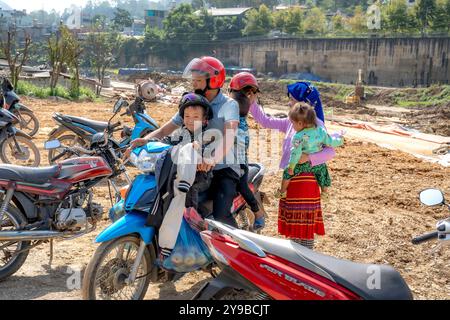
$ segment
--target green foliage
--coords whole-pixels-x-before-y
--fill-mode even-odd
[[[303,18],[304,14],[303,10],[298,7],[292,9],[285,11],[286,10],[279,11],[274,14],[274,26],[278,29],[286,33],[293,34],[301,34],[303,30],[302,25]]]
[[[436,3],[436,7],[435,16],[433,17],[432,24],[432,30],[436,31],[445,32],[449,32],[450,30],[450,0],[438,0]]]
[[[365,33],[368,31],[367,24],[367,20],[365,15],[365,11],[363,10],[362,6],[356,6],[354,10],[354,13],[352,17],[348,20],[348,24],[351,31],[351,32],[356,34],[359,33]]]
[[[416,6],[416,16],[421,26],[422,30],[422,32],[424,32],[426,28],[430,26],[432,22],[436,15],[436,0],[419,0],[418,4]]]
[[[56,96],[71,100],[76,100],[80,99],[84,100],[88,99],[93,101],[96,100],[96,96],[94,92],[89,89],[84,87],[80,87],[80,92],[79,96],[72,96],[69,90],[59,85],[57,85],[53,91],[50,87],[39,87],[31,83],[24,81],[20,80],[17,85],[16,90],[18,94],[27,96],[31,96],[43,99],[52,96]]]
[[[268,7],[263,4],[259,8],[258,10],[251,10],[247,13],[246,18],[246,26],[243,31],[243,35],[252,36],[257,36],[266,35],[269,31],[273,29],[274,23],[273,17],[271,12]]]
[[[215,39],[225,40],[234,38],[238,38],[242,36],[241,31],[245,26],[242,20],[235,17],[219,17],[214,20]]]
[[[131,27],[133,23],[133,19],[129,11],[120,8],[116,8],[116,10],[114,14],[113,24],[116,29],[121,31],[126,27]]]
[[[303,24],[303,30],[304,28],[306,34],[321,34],[325,33],[326,29],[326,17],[322,10],[316,7],[313,7],[306,15],[306,17]]]
[[[407,3],[403,0],[392,0],[385,8],[385,22],[384,29],[394,32],[398,32],[413,31],[417,26],[417,22],[414,13],[413,9],[408,8]]]

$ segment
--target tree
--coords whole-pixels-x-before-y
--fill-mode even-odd
[[[259,8],[258,10],[251,10],[247,13],[246,18],[246,25],[243,31],[243,35],[254,36],[266,35],[269,31],[273,29],[274,23],[272,14],[268,7],[263,4]]]
[[[220,40],[224,40],[229,39],[238,38],[242,36],[242,29],[245,27],[241,19],[234,17],[219,17],[214,19],[214,28],[215,38]]]
[[[88,35],[85,41],[84,46],[85,57],[88,61],[88,64],[94,72],[99,82],[102,83],[104,79],[106,70],[114,61],[113,51],[120,48],[120,40],[119,35],[115,32],[103,32],[98,29],[93,29]],[[101,90],[101,86],[96,94],[99,95]]]
[[[417,18],[419,21],[421,28],[422,36],[425,32],[425,31],[430,25],[434,18],[436,14],[436,4],[435,0],[419,0],[418,4],[416,6],[416,14]]]
[[[345,18],[340,14],[337,14],[333,16],[331,20],[332,28],[333,32],[337,33],[341,32],[345,30],[346,22]]]
[[[128,11],[124,9],[116,8],[116,10],[114,14],[113,23],[114,27],[119,31],[123,31],[124,27],[131,27],[133,23],[133,19],[129,11]]]
[[[66,54],[66,61],[71,71],[72,78],[72,82],[70,91],[72,98],[78,98],[80,95],[80,58],[83,51],[81,45],[75,35],[69,32],[65,37],[64,40],[67,41]]]
[[[57,33],[48,39],[48,56],[50,64],[51,69],[52,69],[50,81],[50,87],[52,94],[53,94],[57,84],[60,74],[65,63],[68,61],[70,41],[69,38],[72,36],[69,29],[65,25],[61,24]]]
[[[97,29],[105,30],[106,28],[106,24],[107,18],[105,15],[97,14],[92,18],[92,23],[95,27]]]
[[[438,0],[436,4],[436,13],[433,19],[432,24],[432,30],[437,31],[445,32],[449,32],[450,30],[450,0]]]
[[[367,27],[367,19],[364,13],[362,6],[356,6],[354,11],[354,15],[348,20],[348,24],[352,33],[354,33],[358,34],[367,32],[368,28]]]
[[[11,81],[13,86],[16,87],[18,82],[19,76],[21,72],[23,66],[28,58],[29,50],[31,43],[31,36],[24,32],[24,42],[25,43],[21,44],[18,38],[17,31],[15,23],[4,35],[0,35],[0,48],[9,65]]]
[[[404,0],[392,0],[386,9],[386,19],[385,23],[388,30],[396,32],[402,32],[410,30],[415,27],[415,17],[411,14],[411,10],[409,10],[407,5]]]
[[[322,34],[325,32],[326,28],[326,17],[324,13],[319,8],[315,7],[314,6],[307,14],[303,24],[303,28],[307,34]]]
[[[294,8],[290,10],[289,10],[286,16],[284,29],[283,31],[290,34],[299,34],[303,31],[302,28],[302,22],[304,13],[303,13],[302,9],[298,8]]]

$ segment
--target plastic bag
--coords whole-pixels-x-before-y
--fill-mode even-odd
[[[121,218],[121,217],[125,215],[125,207],[124,209],[125,202],[122,198],[120,201],[113,205],[113,206],[109,211],[109,217],[112,222],[114,222]]]
[[[202,240],[199,232],[192,228],[186,219],[186,215],[184,215],[182,221],[180,229],[175,246],[172,251],[170,256],[164,259],[162,263],[162,267],[167,270],[171,270],[176,272],[185,273],[197,270],[210,264],[213,260],[209,252],[209,250]]]

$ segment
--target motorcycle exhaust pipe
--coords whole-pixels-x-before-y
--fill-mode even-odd
[[[0,241],[24,241],[43,240],[47,240],[62,237],[68,235],[63,232],[51,231],[40,230],[38,231],[0,231]]]

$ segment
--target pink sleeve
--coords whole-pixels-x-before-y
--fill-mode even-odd
[[[253,117],[257,123],[263,126],[264,128],[275,129],[286,133],[288,129],[289,125],[289,118],[281,119],[269,116],[264,112],[261,106],[256,103],[253,103],[250,108],[250,112]]]
[[[309,161],[310,159],[311,166],[316,166],[325,163],[333,158],[334,158],[335,154],[334,148],[329,147],[325,147],[322,151],[315,153],[309,154]]]

